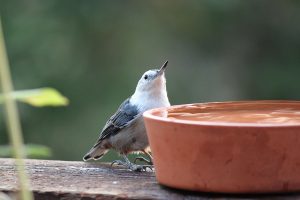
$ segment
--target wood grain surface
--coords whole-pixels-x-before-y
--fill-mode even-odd
[[[184,191],[172,189],[159,185],[156,180],[153,172],[132,172],[121,167],[110,167],[108,163],[93,162],[89,163],[74,161],[33,160],[27,158],[26,163],[26,168],[30,178],[31,184],[31,189],[34,193],[35,199],[114,199],[198,199],[202,200],[217,199],[280,199],[300,199],[300,194],[287,194],[243,195],[215,194]],[[16,172],[13,159],[0,159],[0,191],[6,193],[15,198],[18,188]]]

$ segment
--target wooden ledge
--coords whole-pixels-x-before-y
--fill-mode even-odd
[[[229,196],[229,195],[186,192],[166,188],[159,185],[156,180],[153,172],[132,172],[122,168],[117,167],[111,168],[109,164],[92,162],[92,163],[69,161],[37,160],[26,159],[26,168],[29,174],[31,181],[31,188],[34,193],[35,199],[123,199],[198,199],[205,200],[217,198],[228,199],[243,199],[248,196]],[[13,159],[0,159],[0,191],[13,195],[17,190],[17,183],[16,172]],[[300,199],[300,194],[290,194],[288,195],[268,195],[250,196],[253,199],[263,199],[267,198],[286,199]]]

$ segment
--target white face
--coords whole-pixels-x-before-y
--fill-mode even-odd
[[[136,89],[139,91],[146,91],[154,89],[160,89],[165,83],[165,79],[164,72],[157,69],[153,70],[150,70],[144,73],[140,80],[139,81]]]

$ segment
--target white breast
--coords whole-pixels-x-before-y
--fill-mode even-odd
[[[170,106],[166,90],[161,92],[147,92],[136,94],[136,93],[131,97],[130,102],[135,105],[138,105],[140,112],[145,112],[145,111],[150,109],[162,107],[166,107]]]

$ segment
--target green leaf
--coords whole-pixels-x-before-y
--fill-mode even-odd
[[[46,146],[42,145],[32,144],[27,144],[23,147],[25,147],[25,151],[24,151],[27,158],[38,158],[43,159],[48,158],[52,156],[52,152],[50,148]],[[12,148],[10,145],[0,145],[0,157],[13,157]]]
[[[38,89],[24,90],[16,91],[12,92],[12,97],[17,100],[37,107],[50,106],[64,106],[68,105],[69,101],[68,99],[55,89],[51,88],[42,88]],[[1,95],[0,98],[0,103],[2,103],[3,95]]]

